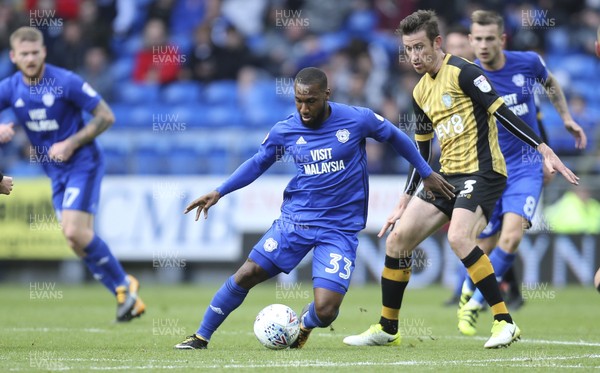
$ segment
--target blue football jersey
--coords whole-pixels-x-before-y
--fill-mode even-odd
[[[243,165],[221,186],[217,190],[223,195],[250,183],[263,171],[275,162],[295,162],[297,173],[288,184],[284,192],[280,220],[289,223],[310,226],[325,227],[351,231],[358,231],[364,228],[367,216],[368,192],[367,160],[365,146],[367,136],[381,142],[390,142],[394,148],[414,164],[421,175],[429,176],[431,168],[419,154],[411,140],[390,122],[369,109],[330,102],[331,114],[318,129],[312,129],[303,125],[298,112],[279,122],[272,128],[260,147],[257,154]],[[261,172],[246,172],[246,166],[254,162]]]
[[[47,153],[52,145],[71,136],[84,127],[83,111],[92,112],[101,100],[101,96],[77,75],[67,70],[45,63],[45,69],[42,77],[30,85],[26,84],[20,71],[5,79],[0,82],[0,111],[11,106],[18,121],[23,126],[34,149],[36,159],[42,166],[48,176],[57,177],[67,171],[73,171],[79,164],[100,162],[102,158],[97,142],[93,141],[77,149],[70,159],[65,162],[58,162],[50,161]]]
[[[540,89],[535,83],[544,84],[549,74],[542,59],[536,52],[525,52],[503,51],[507,63],[499,70],[491,71],[484,69],[486,75],[492,82],[495,89],[510,109],[534,130],[536,134],[541,135],[537,120],[537,111],[535,103],[535,92]],[[505,158],[509,177],[511,172],[523,167],[531,167],[531,163],[536,163],[541,167],[540,159],[533,150],[499,124],[498,129],[498,136],[500,147]],[[474,62],[481,66],[481,62],[477,60]]]

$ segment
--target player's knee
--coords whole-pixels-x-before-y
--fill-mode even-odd
[[[473,249],[467,246],[473,246],[470,238],[466,236],[463,232],[454,231],[450,230],[447,236],[448,241],[451,247],[455,252],[459,252],[466,249]]]
[[[261,282],[265,281],[268,277],[268,273],[257,264],[253,262],[247,261],[238,270],[235,274],[234,277],[235,282],[240,286],[246,289],[249,289]]]
[[[501,236],[499,241],[499,245],[503,250],[513,254],[517,250],[522,238],[521,232],[503,232]]]
[[[407,238],[405,236],[402,232],[393,231],[386,237],[386,251],[387,255],[390,255],[394,257],[398,257],[402,254],[406,255],[404,245],[403,245],[406,241]]]
[[[321,322],[323,328],[324,327],[329,326],[337,317],[339,313],[339,307],[335,305],[329,304],[315,304],[315,309],[317,316]]]
[[[73,225],[64,225],[62,228],[63,234],[66,239],[68,244],[71,248],[76,250],[83,249],[88,242],[93,238],[93,231],[91,234],[85,230],[80,229]]]

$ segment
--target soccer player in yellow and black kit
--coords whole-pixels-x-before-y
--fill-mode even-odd
[[[418,244],[450,220],[448,240],[452,249],[466,267],[469,274],[489,305],[494,316],[492,335],[483,347],[490,348],[507,346],[520,337],[520,330],[513,321],[502,298],[491,263],[476,243],[476,238],[486,225],[490,214],[506,183],[506,165],[498,144],[496,120],[524,142],[535,148],[541,153],[548,168],[561,173],[570,183],[577,184],[578,179],[540,138],[505,105],[479,67],[463,59],[444,53],[436,15],[433,11],[420,10],[403,19],[399,28],[406,53],[415,70],[423,76],[413,91],[416,120],[415,140],[423,157],[429,160],[432,138],[437,134],[441,149],[440,172],[455,188],[455,197],[448,199],[434,193],[419,193],[419,198],[412,198],[420,181],[417,174],[411,169],[404,195],[378,235],[383,236],[389,227],[393,228],[386,241],[386,259],[381,281],[383,306],[380,320],[363,333],[345,338],[344,343],[357,346],[378,345],[400,345],[401,338],[398,328],[398,318],[403,296],[411,274],[411,254]]]

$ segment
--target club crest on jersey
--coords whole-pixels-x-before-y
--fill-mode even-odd
[[[523,86],[525,83],[525,78],[523,74],[514,74],[512,78],[512,82],[518,87],[523,87]]]
[[[482,91],[482,92],[487,93],[491,91],[491,86],[490,84],[484,75],[481,75],[475,79],[474,80],[474,85]]]
[[[346,129],[341,129],[336,132],[336,136],[339,142],[344,143],[345,143],[349,140],[350,132]]]
[[[50,107],[54,104],[55,98],[53,94],[49,93],[45,93],[42,97],[42,101],[43,103],[46,107]]]
[[[448,108],[450,108],[452,105],[452,98],[449,93],[444,93],[441,98],[444,105]]]
[[[277,249],[278,245],[278,243],[275,239],[271,238],[268,238],[265,242],[263,246],[264,250],[267,252],[271,252]]]

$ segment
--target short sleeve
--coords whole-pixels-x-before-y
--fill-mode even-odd
[[[11,106],[11,102],[10,101],[11,97],[10,82],[10,78],[3,79],[5,80],[0,81],[0,111],[1,111]]]
[[[544,85],[548,77],[548,70],[544,61],[541,56],[534,52],[529,52],[532,56],[532,63],[531,65],[533,74],[537,82]]]
[[[493,113],[504,103],[501,97],[499,97],[492,85],[490,80],[486,76],[481,68],[474,64],[467,64],[462,68],[458,78],[460,88],[461,88],[464,93],[477,103],[486,108],[489,113]]]
[[[388,141],[391,135],[391,131],[393,130],[394,126],[392,123],[379,114],[375,113],[370,109],[365,108],[361,108],[363,118],[363,122],[365,126],[366,130],[364,137],[370,137],[380,142]]]
[[[67,80],[67,85],[68,89],[66,90],[67,98],[82,109],[88,112],[92,112],[103,98],[86,82],[80,77],[73,73],[69,73]]]
[[[267,134],[260,146],[256,155],[260,164],[268,164],[269,166],[278,159],[282,158],[286,152],[285,145],[283,141],[283,137],[281,133],[279,125],[274,125],[271,129]]]

